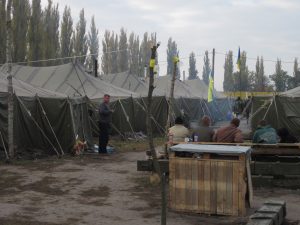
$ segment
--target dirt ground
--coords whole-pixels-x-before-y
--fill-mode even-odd
[[[146,158],[143,152],[123,152],[105,156],[91,155],[76,157],[66,157],[62,159],[53,158],[31,161],[16,162],[12,165],[0,164],[0,225],[65,225],[69,224],[75,225],[79,224],[120,225],[160,224],[160,209],[159,205],[160,193],[160,187],[149,184],[149,173],[136,171],[136,160]],[[255,190],[255,207],[259,207],[267,199],[281,199],[287,202],[288,221],[286,224],[297,224],[300,217],[300,190],[270,189]],[[167,223],[171,225],[198,225],[202,224],[209,225],[227,225],[232,224],[241,225],[246,223],[247,218],[222,217],[210,217],[202,215],[188,215],[168,211],[167,218]],[[155,194],[151,198],[151,193]],[[254,208],[249,213],[253,213]]]

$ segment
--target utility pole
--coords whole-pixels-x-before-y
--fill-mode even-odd
[[[213,48],[212,64],[212,68],[211,75],[212,79],[214,80],[214,76],[215,62],[215,48]]]
[[[11,17],[11,10],[12,0],[8,0],[7,5],[6,24],[7,28],[6,35],[6,55],[7,71],[8,77],[7,75],[8,83],[8,142],[9,154],[10,158],[14,158],[14,154],[13,127],[13,87],[11,69],[12,71],[12,55],[11,51],[12,47],[12,33],[11,22],[12,24]]]

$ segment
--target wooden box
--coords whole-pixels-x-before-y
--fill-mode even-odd
[[[189,152],[188,150],[183,152],[177,151],[171,151],[169,163],[169,194],[170,192],[169,204],[170,208],[177,211],[224,215],[242,216],[246,214],[247,173],[246,168],[247,151],[243,152],[228,152],[208,151],[193,151]],[[234,148],[237,146],[225,146],[228,148]],[[206,147],[201,145],[202,149]],[[211,149],[214,147],[208,147]]]

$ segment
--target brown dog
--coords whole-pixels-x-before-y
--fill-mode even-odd
[[[86,141],[83,141],[83,142],[78,139],[77,139],[75,144],[73,148],[74,154],[74,155],[78,155],[82,154],[87,146],[87,145]]]

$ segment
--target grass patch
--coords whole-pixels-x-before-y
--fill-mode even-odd
[[[110,144],[115,147],[116,151],[121,152],[139,152],[146,151],[148,148],[149,150],[149,144],[148,139],[136,141],[126,140],[128,141],[123,141],[113,138],[112,138],[109,143]],[[158,138],[154,138],[154,143],[155,147],[164,145],[166,141],[166,139],[161,137],[156,137]]]

